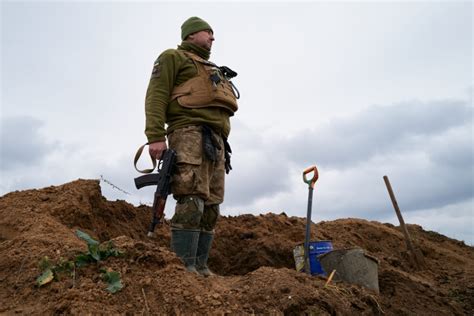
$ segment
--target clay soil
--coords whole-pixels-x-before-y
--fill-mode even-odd
[[[423,253],[426,263],[425,269],[415,270],[407,261],[403,236],[399,228],[390,224],[351,218],[312,224],[313,240],[331,240],[335,249],[360,247],[380,261],[378,269],[380,294],[356,285],[333,281],[325,287],[326,278],[295,272],[292,248],[304,241],[305,219],[280,214],[225,216],[220,218],[210,259],[210,267],[218,275],[206,278],[187,272],[169,248],[169,226],[158,227],[156,239],[147,238],[145,233],[151,217],[151,209],[146,206],[136,207],[123,201],[108,201],[103,197],[98,180],[78,180],[63,185],[34,190],[12,192],[0,197],[0,314],[129,314],[162,315],[252,314],[301,315],[474,315],[474,249],[460,241],[454,240],[416,225],[409,225],[409,230],[414,240]],[[39,261],[46,255],[53,262],[72,260],[80,253],[87,251],[87,244],[74,234],[78,228],[101,242],[112,241],[124,254],[120,257],[112,257],[98,263],[75,269],[75,275],[66,274],[59,279],[40,287],[34,283],[41,272]],[[119,271],[124,288],[115,294],[109,293],[99,271],[101,267]]]

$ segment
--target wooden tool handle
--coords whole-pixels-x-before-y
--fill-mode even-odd
[[[394,208],[404,235],[408,250],[414,252],[414,248],[409,234],[404,221],[399,207],[392,189],[391,185],[389,181],[388,176],[385,175],[383,178],[385,182],[388,191]]]

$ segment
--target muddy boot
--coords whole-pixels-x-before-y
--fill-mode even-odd
[[[198,244],[200,232],[196,230],[171,229],[171,248],[183,262],[187,270],[191,272],[198,273],[195,266],[196,262],[196,255]]]
[[[200,231],[197,251],[196,258],[196,266],[197,272],[206,277],[214,275],[208,268],[207,263],[214,235],[214,234],[210,232]]]

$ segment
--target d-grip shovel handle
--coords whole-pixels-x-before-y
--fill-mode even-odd
[[[308,184],[310,188],[314,188],[314,186],[319,177],[317,168],[314,164],[314,166],[309,167],[303,171],[303,181]],[[307,179],[306,175],[310,173],[314,171],[313,177],[311,179]]]

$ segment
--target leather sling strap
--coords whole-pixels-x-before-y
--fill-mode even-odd
[[[144,148],[144,147],[149,144],[147,143],[141,146],[140,146],[135,155],[134,160],[134,166],[135,168],[138,172],[147,174],[153,172],[157,165],[157,163],[155,159],[150,155],[151,161],[152,159],[153,168],[151,169],[147,169],[141,170],[137,168],[137,163],[139,159],[140,158]]]

